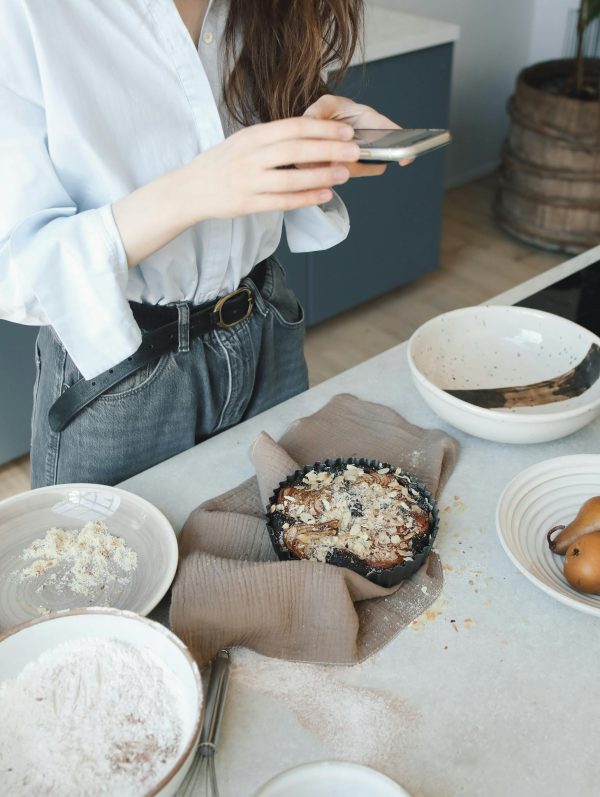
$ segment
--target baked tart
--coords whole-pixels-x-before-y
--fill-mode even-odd
[[[437,530],[438,516],[434,501],[427,489],[410,474],[388,464],[373,460],[357,459],[339,459],[304,467],[280,484],[267,509],[267,523],[274,548],[281,559],[309,559],[349,568],[384,586],[392,586],[416,571],[427,557]]]

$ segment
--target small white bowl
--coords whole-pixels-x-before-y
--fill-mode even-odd
[[[347,797],[351,795],[358,797],[410,797],[409,793],[394,781],[376,770],[356,763],[339,761],[319,761],[298,766],[279,774],[264,785],[255,793],[254,797],[328,797]]]
[[[182,752],[169,771],[144,797],[173,797],[191,765],[200,734],[203,697],[202,685],[198,668],[187,648],[174,634],[162,625],[127,611],[93,607],[86,609],[74,610],[29,621],[12,629],[0,637],[0,682],[17,677],[27,664],[36,660],[45,652],[63,643],[82,638],[103,637],[121,640],[138,647],[150,649],[174,674],[183,688],[185,696],[185,714],[183,718],[183,747]]]
[[[516,306],[481,305],[452,311],[433,318],[417,329],[410,338],[407,349],[409,366],[417,389],[434,412],[454,426],[477,437],[504,443],[538,443],[557,439],[577,431],[595,418],[600,411],[600,378],[579,397],[540,406],[505,409],[487,409],[469,403],[449,394],[447,390],[491,388],[525,385],[556,377],[570,370],[584,358],[593,342],[600,346],[600,338],[579,325],[550,313]]]
[[[84,483],[45,487],[22,493],[0,502],[0,632],[48,611],[56,611],[98,605],[148,614],[165,595],[174,577],[178,561],[177,539],[171,524],[159,510],[143,498],[120,488]],[[53,568],[43,575],[32,579],[20,580],[19,573],[27,563],[20,559],[25,548],[52,528],[81,529],[88,521],[103,520],[110,534],[124,539],[125,543],[137,553],[137,566],[122,585],[116,582],[109,589],[86,595],[77,594],[69,589],[57,587],[52,580]]]

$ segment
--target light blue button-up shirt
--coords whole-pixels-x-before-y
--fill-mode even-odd
[[[310,251],[328,248],[346,238],[349,228],[347,212],[337,195],[328,205],[286,212],[263,213],[234,219],[210,219],[194,226],[130,270],[110,204],[148,181],[190,162],[198,153],[217,144],[237,128],[221,103],[221,41],[227,10],[226,0],[211,0],[197,50],[172,0],[0,0],[0,318],[24,324],[51,324],[85,378],[91,378],[134,353],[142,340],[127,300],[160,304],[183,300],[201,304],[233,290],[252,267],[277,249],[284,221],[291,251]]]

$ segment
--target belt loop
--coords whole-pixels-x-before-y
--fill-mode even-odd
[[[189,334],[189,328],[190,310],[188,302],[177,302],[176,305],[178,312],[178,331],[179,335],[178,352],[181,353],[186,353],[190,351]]]

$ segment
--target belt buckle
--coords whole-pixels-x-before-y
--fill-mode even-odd
[[[254,303],[253,293],[249,287],[243,286],[220,298],[215,305],[213,312],[217,317],[216,323],[219,328],[230,328],[235,326],[248,318],[253,311]],[[223,319],[222,310],[223,306],[232,298],[243,293],[247,294],[248,300],[248,308],[244,316],[229,323]]]

